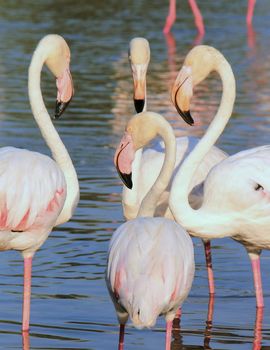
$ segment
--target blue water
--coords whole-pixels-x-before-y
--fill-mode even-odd
[[[191,110],[199,125],[191,129],[179,121],[169,99],[169,90],[175,76],[197,35],[191,12],[186,1],[178,1],[178,18],[172,32],[175,45],[169,46],[162,32],[168,5],[167,1],[128,0],[120,2],[115,0],[99,1],[23,1],[1,0],[0,8],[0,146],[11,145],[49,153],[32,118],[27,95],[27,71],[33,49],[42,36],[49,33],[62,34],[70,45],[72,56],[72,71],[75,87],[75,96],[64,117],[55,124],[72,157],[80,180],[81,200],[72,220],[54,230],[34,258],[30,338],[25,340],[25,350],[29,340],[31,350],[40,349],[117,349],[118,327],[116,316],[105,286],[104,275],[108,243],[112,233],[123,221],[121,205],[121,184],[113,165],[112,158],[126,122],[134,112],[132,100],[132,83],[127,54],[129,40],[136,36],[145,36],[151,44],[151,61],[148,72],[148,108],[166,116],[180,133],[202,135],[220,102],[221,82],[214,74],[196,89]],[[180,331],[175,331],[171,349],[208,349],[229,350],[270,349],[270,277],[269,252],[263,252],[261,260],[265,302],[264,320],[255,326],[256,316],[255,299],[250,263],[244,248],[230,239],[214,240],[212,250],[216,289],[212,323],[206,323],[209,302],[207,280],[202,243],[195,238],[196,272],[192,290],[183,308]],[[270,35],[269,22],[270,0],[257,0],[252,35],[248,35],[245,20],[247,1],[198,1],[205,20],[206,34],[201,43],[212,45],[222,51],[232,65],[237,80],[237,96],[233,117],[218,143],[221,148],[231,154],[243,149],[269,143],[270,119]],[[0,349],[22,349],[21,324],[22,282],[23,264],[18,251],[0,252]],[[129,322],[126,330],[125,349],[163,349],[165,340],[165,322],[161,317],[153,330],[135,330]],[[53,78],[45,69],[42,86],[48,110],[53,111],[56,91]]]

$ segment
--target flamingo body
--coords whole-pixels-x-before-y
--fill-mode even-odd
[[[270,235],[269,231],[270,219],[270,145],[268,145],[242,151],[229,157],[211,170],[205,182],[203,207],[205,210],[213,212],[220,216],[225,216],[230,224],[230,233],[231,237],[240,242],[250,251],[265,249],[270,249]],[[222,227],[217,222],[213,222],[218,232],[222,233]],[[219,191],[213,191],[213,188],[219,188]],[[223,233],[227,236],[227,231]]]
[[[10,147],[0,148],[0,250],[15,249],[23,252],[24,257],[31,255],[37,250],[46,239],[53,227],[63,207],[66,196],[66,181],[63,173],[54,160],[47,156],[36,152]]]
[[[114,233],[110,243],[107,274],[107,282],[117,313],[120,324],[126,323],[129,314],[135,327],[140,328],[154,326],[158,315],[165,315],[166,321],[172,321],[178,308],[187,296],[192,284],[194,272],[194,258],[192,241],[184,229],[172,220],[162,218],[140,217],[122,224]]]

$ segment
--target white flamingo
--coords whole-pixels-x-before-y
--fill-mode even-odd
[[[76,173],[69,155],[52,123],[43,101],[40,86],[40,76],[42,67],[45,62],[56,78],[58,90],[56,109],[56,117],[60,116],[71,98],[73,93],[72,81],[69,69],[70,53],[68,46],[62,37],[55,35],[48,35],[40,41],[33,55],[29,69],[29,98],[34,117],[46,142],[52,153],[54,160],[45,155],[27,150],[10,147],[0,148],[0,250],[14,249],[20,251],[24,259],[24,286],[22,330],[26,332],[29,328],[30,310],[32,259],[36,251],[46,240],[53,227],[69,220],[78,202],[79,196],[79,187]]]
[[[194,258],[193,247],[191,239],[184,229],[174,221],[163,217],[153,217],[158,199],[167,186],[174,168],[176,143],[173,131],[168,122],[161,115],[151,112],[143,112],[133,117],[127,125],[125,134],[115,154],[115,163],[120,173],[130,170],[135,151],[145,145],[158,135],[164,139],[165,145],[165,159],[159,176],[142,202],[137,217],[122,224],[113,234],[110,244],[106,277],[107,285],[116,310],[120,325],[119,342],[119,349],[123,349],[124,335],[124,328],[129,316],[136,328],[153,327],[159,314],[164,314],[166,319],[166,350],[170,349],[170,340],[173,320],[179,307],[187,296],[192,284],[194,272]]]
[[[257,307],[264,307],[259,258],[262,249],[270,249],[270,236],[269,232],[270,218],[270,145],[245,150],[229,157],[215,166],[206,178],[204,184],[204,193],[202,206],[197,210],[193,210],[188,203],[189,184],[194,172],[210,148],[214,144],[226,125],[231,115],[235,98],[235,80],[230,66],[222,54],[212,47],[206,46],[197,46],[187,56],[182,69],[182,77],[179,81],[179,90],[174,98],[180,111],[184,108],[182,104],[184,100],[189,101],[191,89],[205,78],[214,69],[220,74],[223,84],[222,102],[216,115],[204,136],[182,165],[174,180],[173,185],[181,189],[177,192],[171,192],[170,207],[177,221],[183,225],[192,235],[206,239],[230,237],[244,245],[251,260],[256,294]]]
[[[122,202],[124,215],[126,219],[132,219],[137,216],[141,202],[157,178],[164,160],[164,143],[163,142],[154,144],[154,146],[143,151],[142,148],[136,151],[135,157],[132,163],[132,181],[131,178],[131,173],[127,174],[119,174],[126,186],[123,187]],[[137,112],[147,109],[146,88],[146,75],[147,69],[150,59],[150,47],[148,41],[143,38],[135,38],[130,41],[129,57],[133,75],[134,85],[134,102]],[[197,185],[201,184],[211,168],[226,157],[225,153],[216,147],[212,147],[192,179],[191,188],[197,187],[190,195],[189,199],[192,207],[196,208],[201,205],[202,197],[202,193]],[[197,143],[198,139],[194,137],[179,137],[175,140],[177,145],[175,171],[173,175],[177,172],[183,160],[194,147]],[[155,216],[163,216],[173,219],[173,216],[168,207],[168,203],[169,193],[171,189],[171,182],[159,199],[155,212]],[[204,244],[209,285],[209,290],[210,294],[214,294],[214,282],[211,258],[211,249],[209,240],[203,240]],[[177,89],[177,79],[173,88],[173,90]],[[174,187],[174,191],[179,190]]]

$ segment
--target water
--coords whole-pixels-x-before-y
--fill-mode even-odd
[[[193,128],[187,127],[177,119],[169,100],[169,88],[186,54],[196,39],[196,31],[187,1],[178,1],[178,19],[172,32],[176,47],[168,46],[162,30],[167,10],[167,1],[126,0],[121,2],[113,0],[101,1],[23,1],[1,0],[0,23],[0,146],[11,145],[49,153],[32,119],[27,94],[27,71],[32,51],[42,36],[49,33],[62,34],[70,45],[72,56],[72,72],[75,85],[75,96],[65,116],[55,124],[73,159],[80,180],[81,200],[72,220],[55,230],[34,257],[30,339],[25,339],[25,344],[30,341],[30,349],[117,349],[118,326],[114,310],[104,283],[107,247],[111,234],[123,221],[121,206],[121,185],[112,162],[113,153],[127,120],[134,112],[132,101],[132,83],[127,57],[128,42],[135,36],[145,36],[150,42],[152,54],[148,77],[148,108],[162,113],[173,122],[179,133],[202,135],[218,105],[221,91],[221,83],[214,74],[197,88],[193,103],[194,116],[199,125]],[[269,252],[262,253],[262,271],[265,301],[265,310],[261,327],[259,314],[257,321],[252,277],[249,260],[243,247],[228,239],[212,241],[216,292],[212,323],[206,323],[209,302],[207,280],[202,244],[200,240],[194,239],[196,258],[196,275],[190,295],[184,305],[180,332],[175,331],[172,349],[270,349],[270,327]],[[270,4],[268,0],[257,0],[253,25],[254,37],[248,36],[245,23],[246,1],[230,2],[225,0],[216,1],[198,1],[205,20],[206,34],[202,42],[219,48],[231,63],[237,80],[237,98],[233,116],[218,145],[230,154],[243,149],[269,143],[270,103],[270,73],[269,18]],[[2,349],[22,349],[22,339],[20,331],[22,291],[22,258],[16,251],[0,253],[0,343]],[[126,331],[126,349],[163,349],[165,322],[161,317],[153,330],[138,331],[128,324]],[[45,70],[42,85],[48,110],[52,112],[56,95],[55,84],[50,74]]]

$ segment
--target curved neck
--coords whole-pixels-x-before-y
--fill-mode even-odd
[[[199,235],[200,230],[205,229],[209,234],[209,224],[214,230],[215,224],[218,220],[220,226],[220,217],[216,214],[211,213],[204,209],[203,204],[200,209],[196,210],[192,209],[189,203],[188,198],[190,190],[190,182],[196,170],[212,146],[213,146],[224,129],[232,113],[235,97],[235,81],[233,73],[230,66],[227,61],[223,58],[219,63],[216,69],[220,75],[222,82],[223,91],[220,105],[218,110],[206,133],[198,143],[194,149],[186,159],[175,177],[173,182],[172,189],[177,189],[177,191],[172,190],[170,196],[169,204],[174,216],[177,221],[185,227],[188,231],[196,233],[196,236],[204,237],[203,235]]]
[[[41,50],[35,50],[29,69],[28,80],[28,90],[31,108],[35,119],[43,137],[51,152],[54,159],[63,172],[66,180],[67,188],[67,195],[65,203],[56,223],[57,225],[67,221],[71,217],[79,199],[79,186],[76,172],[69,155],[54,126],[48,113],[43,100],[40,85],[40,81],[41,71],[46,58]]]
[[[176,141],[174,133],[170,125],[165,121],[159,125],[159,129],[158,133],[164,141],[165,145],[165,156],[162,168],[159,175],[157,179],[149,191],[144,198],[141,204],[137,217],[144,216],[153,216],[159,199],[161,195],[166,189],[169,183],[174,169],[176,157]]]

